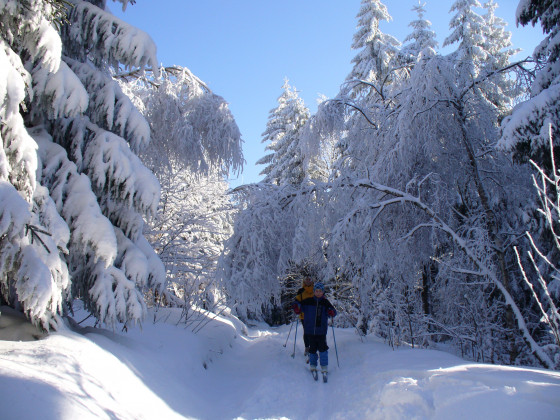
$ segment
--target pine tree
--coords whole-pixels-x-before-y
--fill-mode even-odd
[[[490,0],[483,4],[487,12],[483,17],[485,24],[485,39],[484,48],[488,55],[482,70],[488,74],[506,67],[510,64],[511,58],[520,50],[512,48],[511,36],[511,32],[506,30],[507,23],[502,19],[495,15],[495,11],[498,7],[498,4],[492,0]],[[509,113],[513,104],[513,100],[518,96],[519,92],[513,79],[507,73],[503,73],[492,76],[488,83],[484,83],[480,90],[485,90],[485,97],[500,110],[501,116]]]
[[[486,40],[485,44],[485,49],[489,54],[488,58],[490,62],[488,64],[491,69],[498,69],[504,67],[510,62],[511,56],[520,51],[512,48],[511,37],[512,33],[506,30],[507,23],[502,19],[496,16],[495,12],[499,5],[494,0],[490,0],[483,4],[487,12],[483,17],[485,24]]]
[[[501,71],[510,64],[510,58],[519,51],[511,48],[511,33],[505,30],[506,23],[494,14],[498,4],[491,0],[483,4],[487,11],[483,17],[472,9],[483,6],[476,0],[461,0],[454,3],[451,10],[456,12],[450,23],[453,33],[444,41],[444,46],[456,43],[460,44],[455,52],[457,66],[463,89],[485,98],[501,117],[508,113],[518,93],[515,88],[515,83],[506,72]],[[469,89],[469,85],[474,85],[475,89]]]
[[[424,18],[426,3],[423,3],[419,0],[417,5],[416,5],[411,9],[418,14],[418,19],[411,22],[409,26],[414,30],[404,39],[404,43],[409,42],[403,46],[401,54],[405,56],[409,56],[411,60],[415,62],[425,48],[437,49],[438,45],[435,32],[431,29],[432,23]]]
[[[382,32],[379,27],[381,22],[392,20],[385,5],[377,0],[363,0],[358,16],[358,28],[352,45],[352,49],[361,49],[353,60],[354,66],[347,78],[337,98],[338,102],[346,106],[344,130],[337,143],[337,162],[334,166],[336,174],[350,171],[360,171],[360,175],[356,172],[354,176],[362,176],[367,170],[365,162],[377,159],[372,155],[378,149],[375,145],[375,130],[384,122],[392,107],[397,103],[392,99],[408,76],[408,64],[402,62],[406,61],[398,49],[400,42],[392,36]]]
[[[0,3],[0,56],[1,64],[0,87],[3,147],[0,156],[0,178],[6,199],[1,201],[3,245],[0,249],[0,279],[3,300],[15,307],[20,307],[31,319],[47,328],[54,326],[66,302],[75,297],[83,298],[86,308],[102,322],[109,324],[141,320],[146,310],[142,290],[148,287],[160,287],[165,277],[163,266],[142,235],[143,218],[154,214],[159,200],[159,185],[156,178],[142,164],[136,154],[150,139],[149,126],[111,77],[110,71],[122,65],[137,69],[156,65],[155,46],[149,37],[103,10],[104,2],[43,0]]]
[[[354,65],[346,80],[351,83],[350,90],[351,97],[355,98],[369,91],[368,85],[360,82],[361,81],[372,84],[380,91],[385,78],[390,72],[394,60],[397,55],[400,42],[393,37],[382,32],[379,27],[381,22],[388,21],[392,19],[387,10],[386,6],[379,0],[362,0],[360,11],[357,16],[358,20],[358,30],[354,35],[352,48],[359,51],[352,61]]]
[[[444,41],[443,47],[456,43],[460,43],[455,53],[457,57],[456,61],[460,70],[460,77],[465,80],[472,80],[479,76],[480,72],[480,68],[486,60],[488,55],[483,46],[486,40],[484,36],[485,23],[482,17],[472,9],[482,7],[478,0],[457,0],[452,5],[450,11],[455,13],[450,22],[450,27],[453,31]]]
[[[295,88],[291,87],[286,79],[282,87],[283,93],[277,100],[279,105],[270,111],[266,129],[264,133],[262,142],[269,142],[265,149],[272,152],[259,160],[256,164],[267,165],[260,175],[265,175],[264,181],[278,185],[299,185],[304,181],[305,171],[303,166],[304,160],[299,142],[302,128],[309,118],[309,111],[299,97]]]
[[[306,169],[306,181],[312,182],[326,182],[332,174],[334,162],[336,161],[337,155],[336,145],[344,128],[344,111],[341,104],[327,99],[323,96],[318,99],[318,107],[317,111],[307,122],[302,130],[300,141],[302,152],[305,157],[304,166]]]
[[[560,2],[556,0],[527,0],[520,2],[517,12],[517,22],[523,25],[532,24],[533,26],[540,22],[545,38],[536,48],[533,54],[534,59],[543,65],[538,69],[536,77],[532,84],[529,99],[516,107],[511,116],[506,118],[502,124],[502,136],[499,146],[506,150],[511,151],[515,159],[526,163],[530,158],[541,168],[547,172],[551,170],[549,146],[550,129],[552,128],[553,145],[556,149],[560,144],[560,40],[558,35],[560,31]],[[559,152],[555,153],[556,159],[560,156]]]

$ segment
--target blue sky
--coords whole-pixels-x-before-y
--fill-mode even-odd
[[[357,52],[350,49],[355,31],[361,0],[203,0],[137,0],[136,4],[128,6],[124,14],[117,3],[108,2],[108,6],[115,15],[148,33],[157,44],[159,61],[164,65],[179,65],[187,67],[215,92],[226,99],[241,131],[244,142],[243,151],[246,161],[243,173],[230,181],[231,186],[259,181],[262,168],[254,163],[265,154],[261,136],[265,129],[269,111],[276,106],[285,76],[300,92],[300,96],[313,113],[316,109],[316,99],[320,93],[332,98],[351,69],[351,61]],[[535,45],[543,39],[541,28],[515,27],[515,16],[518,0],[497,0],[499,5],[496,14],[508,22],[514,46],[523,50],[519,57],[530,55]],[[417,17],[411,9],[418,0],[382,0],[394,20],[382,25],[381,29],[402,41],[412,31],[407,25]],[[430,20],[441,45],[450,32],[449,27],[451,0],[426,0],[426,18]]]

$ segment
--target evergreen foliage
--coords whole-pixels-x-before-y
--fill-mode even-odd
[[[425,3],[423,3],[419,0],[417,5],[416,5],[411,9],[416,12],[418,16],[417,20],[411,22],[409,25],[413,30],[404,40],[405,43],[410,42],[402,47],[402,54],[406,55],[410,55],[413,60],[417,59],[422,51],[427,48],[437,49],[438,45],[435,32],[431,28],[431,21],[424,19],[425,12]]]
[[[303,163],[304,159],[300,143],[300,131],[309,118],[309,111],[299,97],[295,88],[291,87],[286,79],[282,87],[283,93],[278,99],[278,106],[270,111],[266,129],[264,133],[262,142],[269,142],[265,149],[272,152],[260,159],[256,164],[267,165],[260,174],[265,176],[264,182],[273,183],[278,186],[287,184],[298,185],[303,182],[304,176]]]
[[[149,125],[111,77],[110,71],[121,66],[141,69],[148,65],[156,66],[155,45],[146,34],[130,26],[103,10],[104,2],[69,1],[0,1],[0,56],[2,73],[0,79],[2,151],[0,155],[0,176],[4,198],[1,202],[2,226],[0,261],[0,281],[3,301],[24,311],[30,319],[46,328],[55,327],[67,301],[75,297],[83,299],[87,308],[101,322],[110,324],[141,321],[145,311],[143,290],[161,287],[165,279],[163,266],[142,235],[145,217],[155,215],[160,193],[158,181],[135,154],[150,141]]]

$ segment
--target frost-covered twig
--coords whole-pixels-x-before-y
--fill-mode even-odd
[[[532,164],[541,176],[541,184],[533,177],[534,185],[541,200],[542,208],[537,209],[544,217],[553,241],[555,248],[560,251],[560,238],[554,227],[560,214],[560,177],[557,172],[555,162],[552,132],[552,128],[549,124],[549,146],[552,169],[549,177],[535,162],[531,161]],[[515,248],[519,267],[525,282],[529,287],[536,302],[547,324],[550,328],[556,340],[556,344],[560,347],[560,314],[556,305],[550,294],[547,284],[535,259],[532,253],[528,252],[529,259],[537,275],[537,279],[549,307],[548,312],[545,308],[541,299],[535,290],[533,285],[529,280],[522,264],[518,250]],[[526,233],[532,248],[539,258],[558,275],[560,272],[560,268],[554,265],[547,256],[543,254],[536,244],[531,234]],[[554,189],[553,193],[556,198],[556,202],[551,199],[547,191],[547,184],[553,185]]]
[[[534,259],[533,255],[529,252],[528,254],[534,269],[537,273],[539,283],[548,299],[547,300],[551,306],[551,317],[546,311],[533,285],[529,280],[523,266],[517,247],[514,247],[520,269],[524,280],[530,289],[535,300],[547,324],[551,328],[552,332],[555,337],[557,345],[560,346],[559,316],[558,311],[553,301],[550,296],[549,292],[543,277]]]

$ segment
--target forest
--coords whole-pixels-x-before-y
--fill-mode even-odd
[[[276,326],[291,322],[291,302],[305,275],[324,282],[338,314],[335,325],[382,338],[392,345],[446,349],[466,359],[490,363],[560,369],[560,175],[558,171],[560,111],[560,0],[519,0],[517,24],[543,27],[543,39],[530,57],[513,62],[517,50],[494,1],[458,0],[451,2],[450,33],[441,47],[452,47],[451,53],[441,54],[423,3],[418,3],[408,36],[401,41],[379,29],[391,16],[381,0],[361,0],[353,43],[352,69],[333,98],[324,98],[313,116],[287,79],[261,135],[268,153],[260,159],[263,181],[229,189],[226,176],[243,170],[242,136],[226,101],[184,66],[159,66],[152,38],[109,13],[104,0],[0,0],[0,304],[12,307],[45,330],[57,330],[73,324],[73,302],[78,298],[99,326],[119,329],[142,322],[150,306],[182,307],[186,323],[196,315],[193,307],[220,315],[226,308],[243,321],[259,320]]]

